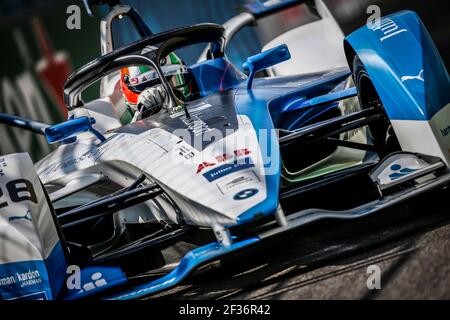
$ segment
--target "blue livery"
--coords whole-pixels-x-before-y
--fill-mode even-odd
[[[450,102],[450,78],[442,59],[428,32],[416,13],[409,11],[405,11],[382,18],[379,26],[375,23],[362,27],[346,38],[347,49],[351,48],[357,54],[364,64],[382,100],[388,114],[392,120],[429,120],[438,112]],[[347,50],[347,55],[352,59],[352,50]]]
[[[284,75],[276,66],[296,56],[286,43],[247,58],[242,66],[243,73],[226,58],[225,51],[231,37],[241,28],[261,18],[301,4],[312,5],[310,1],[288,0],[269,0],[247,3],[243,8],[246,13],[237,16],[223,26],[207,23],[152,34],[135,10],[127,6],[116,7],[117,1],[98,1],[114,8],[102,22],[110,25],[114,19],[129,15],[143,38],[115,50],[108,38],[102,45],[107,52],[70,75],[64,87],[64,100],[71,116],[66,122],[50,126],[12,116],[0,115],[1,122],[44,134],[48,142],[63,144],[36,165],[36,185],[43,187],[50,210],[39,210],[38,214],[53,222],[58,235],[56,245],[46,259],[21,261],[12,249],[6,253],[8,263],[0,264],[0,298],[5,299],[59,299],[68,300],[96,298],[118,300],[137,299],[169,289],[179,284],[199,268],[235,252],[257,245],[260,241],[321,219],[356,219],[377,212],[411,198],[449,185],[450,137],[447,119],[438,116],[450,102],[450,77],[430,36],[417,15],[409,10],[394,14],[361,28],[345,38],[344,46],[349,65],[313,72]],[[125,110],[135,116],[129,122],[114,118],[119,101],[105,99],[95,112],[103,115],[96,119],[84,116],[74,118],[76,108],[91,108],[81,100],[81,93],[97,80],[112,79],[111,74],[121,74],[113,89],[131,90],[138,97],[149,86],[127,86],[136,79],[121,75],[124,69],[138,66],[153,69],[158,76],[151,85],[161,84],[161,101],[149,111],[127,101]],[[30,191],[21,176],[16,180],[2,178],[6,160],[0,157],[0,210],[9,210],[0,223],[33,223],[34,211],[18,213],[8,205],[30,200],[22,194]],[[165,57],[184,48],[209,43],[200,62],[164,73]],[[363,201],[344,201],[348,193],[342,186],[355,180],[370,191]],[[410,144],[418,135],[413,121],[420,121],[420,133],[430,135],[420,144]],[[83,132],[90,132],[101,144],[84,140]],[[89,13],[95,1],[86,2]],[[314,10],[324,3],[314,0]],[[364,75],[364,85],[357,79]],[[374,87],[370,95],[364,90]],[[95,160],[88,156],[95,152]]]

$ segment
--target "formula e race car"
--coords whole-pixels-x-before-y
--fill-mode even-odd
[[[0,122],[45,135],[49,143],[60,143],[56,149],[34,165],[26,153],[0,156],[0,296],[4,299],[76,299],[88,297],[107,299],[128,299],[139,298],[172,288],[197,269],[238,250],[244,250],[263,240],[321,219],[358,219],[434,190],[444,188],[450,184],[450,79],[438,51],[415,12],[403,11],[364,26],[345,38],[323,1],[280,0],[249,3],[241,13],[223,25],[205,23],[152,34],[139,14],[132,8],[114,1],[110,11],[101,23],[102,55],[72,74],[66,81],[63,94],[70,115],[66,122],[50,125],[1,113]],[[234,35],[245,26],[254,25],[258,19],[305,2],[317,17],[314,22],[292,29],[269,42],[261,53],[249,57],[240,69],[230,63],[224,52]],[[159,111],[135,121],[125,122],[120,111],[125,106],[120,88],[121,70],[130,66],[145,66],[152,81],[162,86],[167,98]],[[171,75],[162,62],[171,53],[198,44],[206,45],[197,63],[185,67],[190,80],[191,98],[183,100],[172,85]],[[142,39],[116,49],[111,23],[124,15],[131,19]],[[83,91],[100,80],[101,98],[86,103],[81,97]],[[88,9],[105,1],[86,1]]]

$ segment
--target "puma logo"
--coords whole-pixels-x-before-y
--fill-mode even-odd
[[[424,82],[423,73],[424,75],[424,71],[423,68],[417,76],[405,76],[401,77],[401,81],[403,82],[411,80],[418,80]]]
[[[9,223],[10,222],[18,220],[23,220],[32,221],[31,212],[29,209],[26,214],[22,216],[12,216],[8,218]]]

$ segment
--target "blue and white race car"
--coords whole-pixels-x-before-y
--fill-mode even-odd
[[[177,285],[198,268],[264,240],[321,219],[357,219],[448,185],[450,181],[450,79],[442,60],[426,29],[414,12],[402,11],[365,26],[345,38],[322,0],[307,1],[319,18],[279,36],[266,45],[263,52],[246,59],[242,72],[227,59],[224,50],[238,31],[266,16],[305,2],[297,0],[270,1],[249,3],[243,12],[223,25],[205,23],[152,34],[143,20],[132,7],[115,3],[101,25],[103,55],[87,64],[69,77],[63,89],[70,118],[62,124],[48,125],[1,113],[0,122],[45,135],[49,143],[60,143],[56,150],[34,164],[26,153],[0,156],[0,298],[5,299],[77,299],[91,297],[106,299],[136,299],[166,290]],[[120,90],[121,68],[144,65],[165,91],[166,101],[159,112],[125,124],[121,113],[124,103]],[[196,44],[205,44],[206,48],[198,62],[187,67],[193,99],[183,100],[176,94],[163,61],[170,53]],[[142,39],[123,47],[115,49],[111,27],[114,19],[129,16]],[[87,102],[81,99],[82,92],[97,81],[101,81],[101,98]]]

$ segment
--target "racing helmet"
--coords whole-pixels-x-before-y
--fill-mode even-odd
[[[121,89],[128,105],[136,107],[139,95],[143,90],[161,83],[157,73],[155,70],[145,66],[131,66],[126,68],[121,69],[121,77],[120,79]],[[170,53],[161,63],[161,68],[164,75],[173,89],[176,96],[183,101],[189,101],[192,91],[189,75],[189,71],[180,58],[174,53]]]

